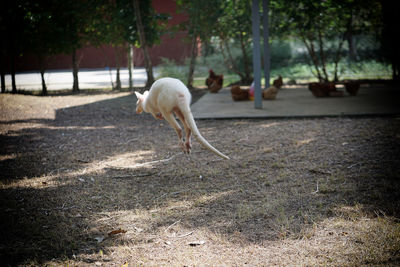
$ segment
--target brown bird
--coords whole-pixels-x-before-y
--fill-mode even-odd
[[[209,76],[206,80],[205,84],[206,84],[208,88],[212,93],[216,93],[222,88],[223,84],[223,75],[216,75],[212,69],[210,69],[209,72]]]

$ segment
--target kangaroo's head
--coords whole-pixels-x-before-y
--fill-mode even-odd
[[[136,108],[136,112],[137,114],[141,114],[144,110],[144,103],[148,95],[149,91],[146,91],[142,94],[138,92],[135,91],[135,94],[138,100],[137,99]]]

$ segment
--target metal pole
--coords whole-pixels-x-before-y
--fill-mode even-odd
[[[259,4],[259,0],[252,0],[252,21],[253,43],[253,62],[254,82],[254,86],[255,90],[254,95],[255,109],[262,109],[261,81],[261,71],[260,38],[260,23]]]
[[[265,84],[265,88],[269,88],[270,84],[270,57],[269,36],[269,0],[263,0],[263,30],[264,50],[264,72]]]

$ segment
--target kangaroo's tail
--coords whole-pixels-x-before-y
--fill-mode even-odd
[[[185,119],[185,120],[189,126],[197,140],[206,148],[215,154],[225,159],[230,159],[230,158],[219,151],[210,144],[208,142],[200,133],[195,122],[188,103],[185,100],[187,99],[182,99],[179,103],[180,109]]]

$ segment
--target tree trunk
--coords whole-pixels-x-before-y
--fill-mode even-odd
[[[195,66],[195,62],[197,55],[197,37],[195,33],[194,34],[192,38],[191,52],[190,57],[190,61],[188,77],[187,85],[189,89],[192,89],[193,87],[193,79]]]
[[[318,29],[318,37],[319,45],[320,59],[323,75],[324,73],[324,81],[327,82],[329,81],[329,79],[326,68],[326,58],[324,50],[323,40],[322,33],[320,29]]]
[[[41,79],[42,85],[42,95],[47,95],[47,88],[46,83],[44,78],[45,70],[45,57],[41,55],[38,56],[40,68]]]
[[[396,61],[393,60],[391,66],[392,64],[392,79],[396,81],[399,81],[400,79],[400,71],[399,66],[398,66]]]
[[[352,61],[356,61],[358,57],[358,54],[355,40],[353,35],[349,35],[347,38],[349,49],[349,60]]]
[[[101,50],[102,52],[105,60],[106,62],[106,69],[108,69],[109,73],[110,81],[112,90],[114,87],[114,85],[112,77],[111,68],[110,66],[108,57],[104,50],[104,48],[102,45]]]
[[[338,69],[338,63],[340,62],[341,58],[341,52],[344,42],[346,38],[346,34],[344,34],[342,38],[339,42],[338,48],[334,62],[335,65],[334,70],[334,80],[336,83],[339,79],[338,78],[338,73],[337,75]]]
[[[348,54],[349,61],[356,61],[358,56],[357,53],[356,44],[354,40],[353,29],[353,15],[352,13],[347,24],[347,29],[345,34],[345,38],[347,39],[349,50],[349,56]]]
[[[1,55],[0,62],[0,67],[1,85],[1,93],[5,93],[6,89],[5,78],[5,53],[3,48],[2,46],[0,52],[1,52],[0,57]]]
[[[1,73],[1,93],[5,93],[6,89],[5,82],[5,74],[2,70]]]
[[[228,44],[221,38],[221,40],[219,43],[220,49],[225,63],[228,67],[231,70],[240,76],[241,79],[245,78],[244,77],[244,76],[239,70],[234,63],[230,53],[229,50]],[[223,46],[224,46],[227,48],[228,58],[226,57]]]
[[[5,76],[4,67],[2,63],[1,68],[1,93],[5,93],[6,89],[5,80]]]
[[[143,49],[144,57],[145,61],[145,65],[147,76],[147,78],[146,87],[150,87],[154,82],[154,78],[152,64],[151,59],[146,46],[144,46]]]
[[[13,52],[11,60],[11,71],[12,87],[12,93],[17,93],[16,81],[15,77],[16,73],[15,68],[15,57]]]
[[[128,61],[129,79],[129,90],[133,90],[133,73],[132,71],[134,67],[133,56],[134,50],[133,52],[133,47],[130,43],[127,50],[128,52]]]
[[[47,88],[44,77],[45,71],[46,70],[42,69],[40,70],[42,85],[42,95],[47,95]]]
[[[143,26],[140,11],[139,0],[133,0],[133,3],[137,26],[139,34],[139,38],[142,50],[143,50],[145,66],[147,75],[147,78],[146,87],[150,87],[153,84],[154,80],[152,64],[151,59],[149,54]]]
[[[247,83],[251,83],[253,79],[252,80],[251,75],[249,65],[248,55],[246,49],[245,43],[244,42],[243,33],[241,30],[239,35],[240,39],[241,47],[243,58],[244,67],[245,73],[245,77],[243,81],[241,82]]]
[[[73,87],[72,91],[75,93],[78,93],[79,91],[79,82],[78,77],[79,65],[78,61],[76,57],[76,49],[74,49],[72,53],[72,57],[73,73]]]
[[[119,90],[121,90],[121,86],[120,73],[120,52],[118,48],[119,47],[114,47],[116,63],[116,87],[112,89]]]
[[[314,45],[312,40],[308,41],[311,43],[309,45],[306,38],[304,35],[301,35],[301,38],[308,52],[312,62],[317,73],[317,77],[320,83],[323,80],[319,69],[319,64],[318,59],[316,55]]]

